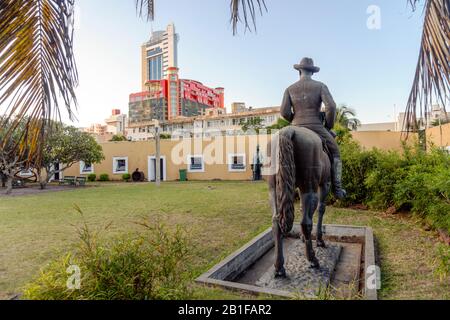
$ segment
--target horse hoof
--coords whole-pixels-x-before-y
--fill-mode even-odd
[[[275,271],[275,277],[276,279],[285,278],[287,277],[286,272],[284,269],[283,270],[277,271]]]
[[[318,269],[320,268],[320,264],[318,260],[316,259],[318,258],[314,258],[311,262],[310,260],[310,268],[314,269]]]
[[[317,240],[317,247],[324,248],[326,248],[327,247],[325,242],[321,239]]]
[[[334,193],[335,197],[339,200],[344,200],[342,199],[346,198],[347,194],[345,190],[343,189],[338,189],[334,191]]]

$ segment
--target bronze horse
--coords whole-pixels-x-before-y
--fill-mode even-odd
[[[269,144],[269,150],[272,166],[276,166],[266,178],[269,184],[270,200],[273,216],[273,233],[275,240],[276,259],[275,264],[275,277],[286,277],[286,271],[284,267],[283,244],[283,237],[288,235],[292,231],[294,220],[294,205],[297,189],[299,189],[302,206],[303,215],[301,226],[306,248],[306,256],[312,268],[320,268],[319,262],[315,255],[312,242],[313,216],[319,206],[319,215],[316,238],[317,246],[325,247],[322,231],[322,223],[326,208],[326,199],[331,187],[331,166],[329,157],[324,150],[323,142],[319,136],[309,129],[295,126],[288,126],[280,131]]]

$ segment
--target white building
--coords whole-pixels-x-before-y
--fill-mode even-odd
[[[174,138],[181,136],[186,137],[199,136],[210,137],[220,135],[231,135],[242,134],[242,124],[253,118],[261,118],[261,127],[267,127],[276,123],[281,116],[279,107],[272,107],[268,108],[257,108],[250,111],[232,114],[222,114],[215,112],[197,117],[180,117],[160,124],[162,134],[166,134],[170,135]],[[153,139],[155,130],[153,121],[148,123],[134,124],[129,126],[127,136],[129,140],[136,141],[143,141]]]
[[[106,131],[107,133],[111,133],[115,135],[121,135],[126,136],[127,134],[126,129],[128,126],[128,118],[126,114],[122,114],[120,110],[115,108],[112,112],[112,114],[109,118],[105,120],[106,126]]]
[[[404,125],[405,127],[406,114],[403,112],[398,114],[397,121],[393,122],[377,123],[362,124],[357,131],[392,131],[399,132],[405,130]],[[418,120],[421,129],[429,128],[437,124],[439,120],[444,121],[448,118],[450,121],[450,112],[445,112],[444,108],[439,105],[434,105],[431,112],[427,112],[426,117],[420,118]]]

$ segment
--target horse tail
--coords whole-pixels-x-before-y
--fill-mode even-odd
[[[278,169],[276,175],[276,188],[278,219],[279,226],[283,234],[286,235],[292,230],[295,216],[294,204],[295,200],[296,184],[296,171],[294,155],[293,132],[285,129],[280,131],[278,145],[278,154],[279,158],[278,163]]]

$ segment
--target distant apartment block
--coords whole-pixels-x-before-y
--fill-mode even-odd
[[[105,120],[105,124],[93,124],[86,128],[80,128],[81,131],[89,133],[95,137],[96,141],[100,143],[109,141],[115,135],[120,135],[127,136],[128,118],[126,114],[122,114],[120,109],[113,109],[110,117]]]
[[[122,114],[120,109],[112,109],[112,114],[109,118],[105,120],[106,126],[106,130],[108,133],[112,133],[116,135],[122,135],[126,136],[127,133],[126,130],[128,126],[128,118],[126,114]]]
[[[246,109],[246,104],[242,102],[235,102],[231,104],[231,113],[235,114],[236,113],[240,113],[248,111],[247,107]]]
[[[169,68],[178,66],[178,46],[179,36],[175,31],[175,27],[173,23],[168,25],[165,31],[156,31],[151,34],[150,40],[143,44],[141,48],[142,62],[142,91],[146,91],[148,81],[152,81],[165,79],[169,76],[168,72]]]
[[[142,92],[131,94],[129,100],[129,126],[132,127],[156,120],[163,122],[171,120],[180,117],[191,117],[205,115],[209,109],[224,109],[224,88],[210,88],[197,81],[184,79],[179,79],[178,72],[178,68],[168,68],[168,79],[146,81],[147,90]]]

